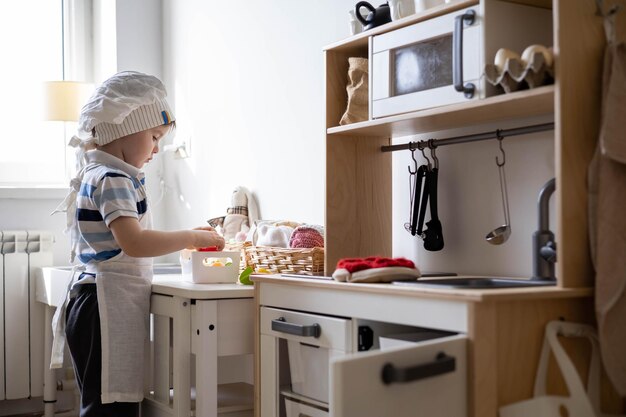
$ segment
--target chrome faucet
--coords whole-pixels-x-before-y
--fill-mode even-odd
[[[543,185],[539,193],[538,202],[538,230],[533,233],[533,273],[532,280],[555,281],[555,276],[556,248],[556,244],[553,233],[549,230],[549,200],[556,187],[554,177]]]

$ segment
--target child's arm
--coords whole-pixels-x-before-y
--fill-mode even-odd
[[[216,232],[212,230],[200,230],[160,231],[143,229],[137,219],[130,217],[119,217],[111,222],[109,226],[117,243],[126,254],[132,257],[152,257],[159,256],[178,251],[185,248],[193,248],[213,246],[217,246],[220,251],[224,246],[224,239]]]

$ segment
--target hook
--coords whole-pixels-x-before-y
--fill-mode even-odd
[[[612,5],[606,13],[604,10],[604,0],[596,0],[596,16],[602,17],[604,21],[605,36],[608,43],[616,43],[615,15],[621,10],[622,6],[623,5],[615,4]]]
[[[433,158],[434,162],[434,167],[435,169],[439,169],[439,161],[436,155],[436,149],[437,145],[435,143],[435,139],[429,139],[428,142],[428,146],[431,151],[431,157]]]
[[[500,167],[504,166],[506,161],[506,157],[502,144],[502,142],[504,138],[501,133],[501,129],[497,129],[496,132],[496,136],[498,140],[499,144],[499,148],[502,154],[502,162],[499,161],[498,156],[496,156],[496,164]]]
[[[611,16],[615,14],[620,10],[622,6],[617,4],[614,4],[605,14],[603,4],[603,0],[596,0],[596,16],[600,16],[605,18]]]
[[[424,158],[426,159],[427,163],[428,171],[431,171],[432,169],[432,165],[430,160],[426,155],[424,151],[425,147],[427,147],[427,142],[426,144],[422,141],[418,143],[418,147],[421,151]]]
[[[418,163],[416,159],[415,158],[414,152],[415,152],[414,142],[409,142],[409,148],[411,152],[411,157],[414,163],[414,171],[411,170],[411,166],[409,164],[408,169],[410,175],[416,175],[418,170]]]

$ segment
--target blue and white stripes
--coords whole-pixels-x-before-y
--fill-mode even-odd
[[[101,151],[89,151],[87,155],[87,164],[78,195],[76,201],[76,219],[78,223],[79,235],[77,245],[77,254],[79,261],[85,264],[103,261],[114,257],[121,253],[121,249],[109,228],[111,222],[120,217],[130,217],[140,220],[147,210],[147,204],[143,174],[136,168],[112,156]]]

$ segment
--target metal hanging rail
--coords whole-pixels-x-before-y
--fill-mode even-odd
[[[437,147],[462,143],[472,142],[511,136],[522,135],[544,131],[554,130],[554,122],[542,124],[527,126],[518,128],[504,129],[500,129],[490,132],[466,135],[440,139],[421,140],[416,142],[411,142],[403,144],[382,146],[381,148],[382,152],[391,152],[401,150],[419,149],[420,150],[429,148],[429,141],[433,147]]]

